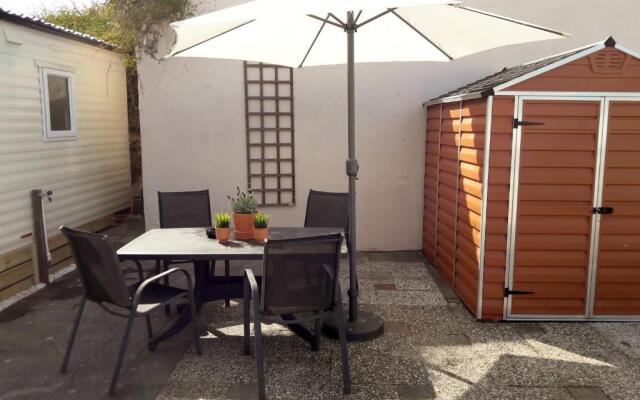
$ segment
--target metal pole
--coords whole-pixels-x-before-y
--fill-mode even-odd
[[[42,190],[31,190],[31,195],[33,222],[33,244],[35,251],[34,264],[34,283],[49,283],[49,270],[50,256],[47,236],[43,202],[45,198],[51,199],[51,191],[44,194]]]
[[[356,185],[358,166],[355,154],[355,108],[354,37],[357,27],[354,16],[354,12],[347,12],[347,22],[344,27],[347,34],[347,78],[348,82],[347,89],[348,111],[348,157],[346,161],[346,173],[349,179],[349,230],[348,234],[349,246],[350,284],[348,292],[349,302],[349,314],[346,323],[346,340],[351,341],[364,341],[373,339],[382,335],[384,331],[384,321],[377,315],[370,312],[358,310],[358,284],[356,270]],[[325,320],[324,331],[327,336],[338,339],[344,322],[341,311],[332,315]]]
[[[349,204],[350,208],[349,217],[349,232],[350,248],[349,255],[350,273],[349,304],[349,321],[356,321],[358,316],[358,310],[357,301],[358,291],[356,269],[356,181],[358,169],[358,165],[355,154],[355,99],[354,58],[354,44],[355,24],[353,12],[348,12],[347,19],[347,39],[348,43],[347,72],[347,76],[348,86],[347,90],[348,108],[348,157],[346,165],[346,172],[349,178]]]

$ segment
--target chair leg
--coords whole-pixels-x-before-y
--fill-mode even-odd
[[[227,258],[225,261],[225,278],[229,278],[230,276],[230,262]],[[227,298],[225,298],[225,307],[230,307],[230,300],[227,296]]]
[[[72,328],[69,340],[65,354],[62,366],[61,367],[61,373],[66,373],[68,364],[72,349],[74,344],[78,329],[81,318],[87,298],[84,294],[81,299],[80,303],[78,307],[78,311]]]
[[[244,326],[243,345],[243,355],[250,355],[250,311],[251,295],[251,291],[248,283],[245,280],[243,287],[243,322]]]
[[[146,314],[145,317],[146,324],[147,330],[148,339],[151,340],[153,337],[153,331],[151,319],[150,315]]]
[[[164,308],[165,312],[165,315],[170,315],[171,313],[171,306],[170,304],[166,304]],[[164,272],[168,271],[169,267],[169,263],[166,261],[162,261],[163,271]],[[168,274],[164,279],[164,284],[169,287],[170,282],[170,278]]]
[[[337,315],[340,344],[341,355],[342,363],[343,385],[343,394],[351,394],[351,387],[350,370],[349,365],[347,344],[346,335],[346,322],[344,318],[343,311],[343,307],[341,301],[336,305],[336,311]]]
[[[147,342],[147,348],[149,352],[154,352],[157,347],[158,343],[157,342],[153,342],[153,330],[152,325],[151,318],[149,314],[145,314],[145,319],[147,330],[148,341]]]
[[[316,313],[317,318],[316,319],[314,325],[314,342],[312,345],[312,350],[315,351],[319,351],[321,335],[322,319],[320,316],[320,313]]]
[[[123,336],[119,352],[108,393],[110,397],[113,396],[115,392],[115,388],[120,374],[120,372],[126,351],[130,335],[135,317],[135,310],[131,310],[130,316],[129,316],[125,330],[124,336]]]
[[[265,380],[264,371],[264,360],[261,327],[260,309],[259,302],[259,296],[255,296],[252,300],[253,304],[253,314],[255,337],[255,350],[256,364],[258,387],[259,400],[265,400],[266,398]]]
[[[200,338],[199,325],[196,313],[196,309],[195,298],[193,290],[189,294],[189,302],[190,300],[189,308],[191,315],[193,327],[194,342],[197,354],[201,356],[202,352]]]

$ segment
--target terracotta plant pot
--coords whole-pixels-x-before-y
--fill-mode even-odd
[[[268,237],[268,228],[254,228],[254,238],[257,243],[263,243]]]
[[[216,236],[219,242],[222,243],[226,243],[230,240],[231,230],[228,226],[227,228],[215,228]]]
[[[241,214],[233,213],[234,231],[236,239],[241,240],[250,240],[254,238],[254,223],[255,213],[251,214]]]

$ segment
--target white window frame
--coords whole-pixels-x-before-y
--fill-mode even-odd
[[[73,72],[52,68],[42,67],[40,83],[41,89],[42,114],[43,120],[43,135],[45,141],[68,140],[77,139],[75,107],[74,84],[73,80],[74,76]],[[49,104],[48,75],[55,75],[64,77],[68,79],[70,118],[71,129],[63,131],[55,131],[51,129]]]

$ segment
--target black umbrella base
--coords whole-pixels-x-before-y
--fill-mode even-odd
[[[364,311],[358,311],[358,319],[354,321],[346,321],[347,330],[346,335],[347,341],[351,342],[356,341],[365,341],[372,340],[383,335],[384,331],[384,323],[381,317],[372,313]],[[325,320],[322,331],[326,337],[338,340],[338,322],[335,313],[327,318]]]

